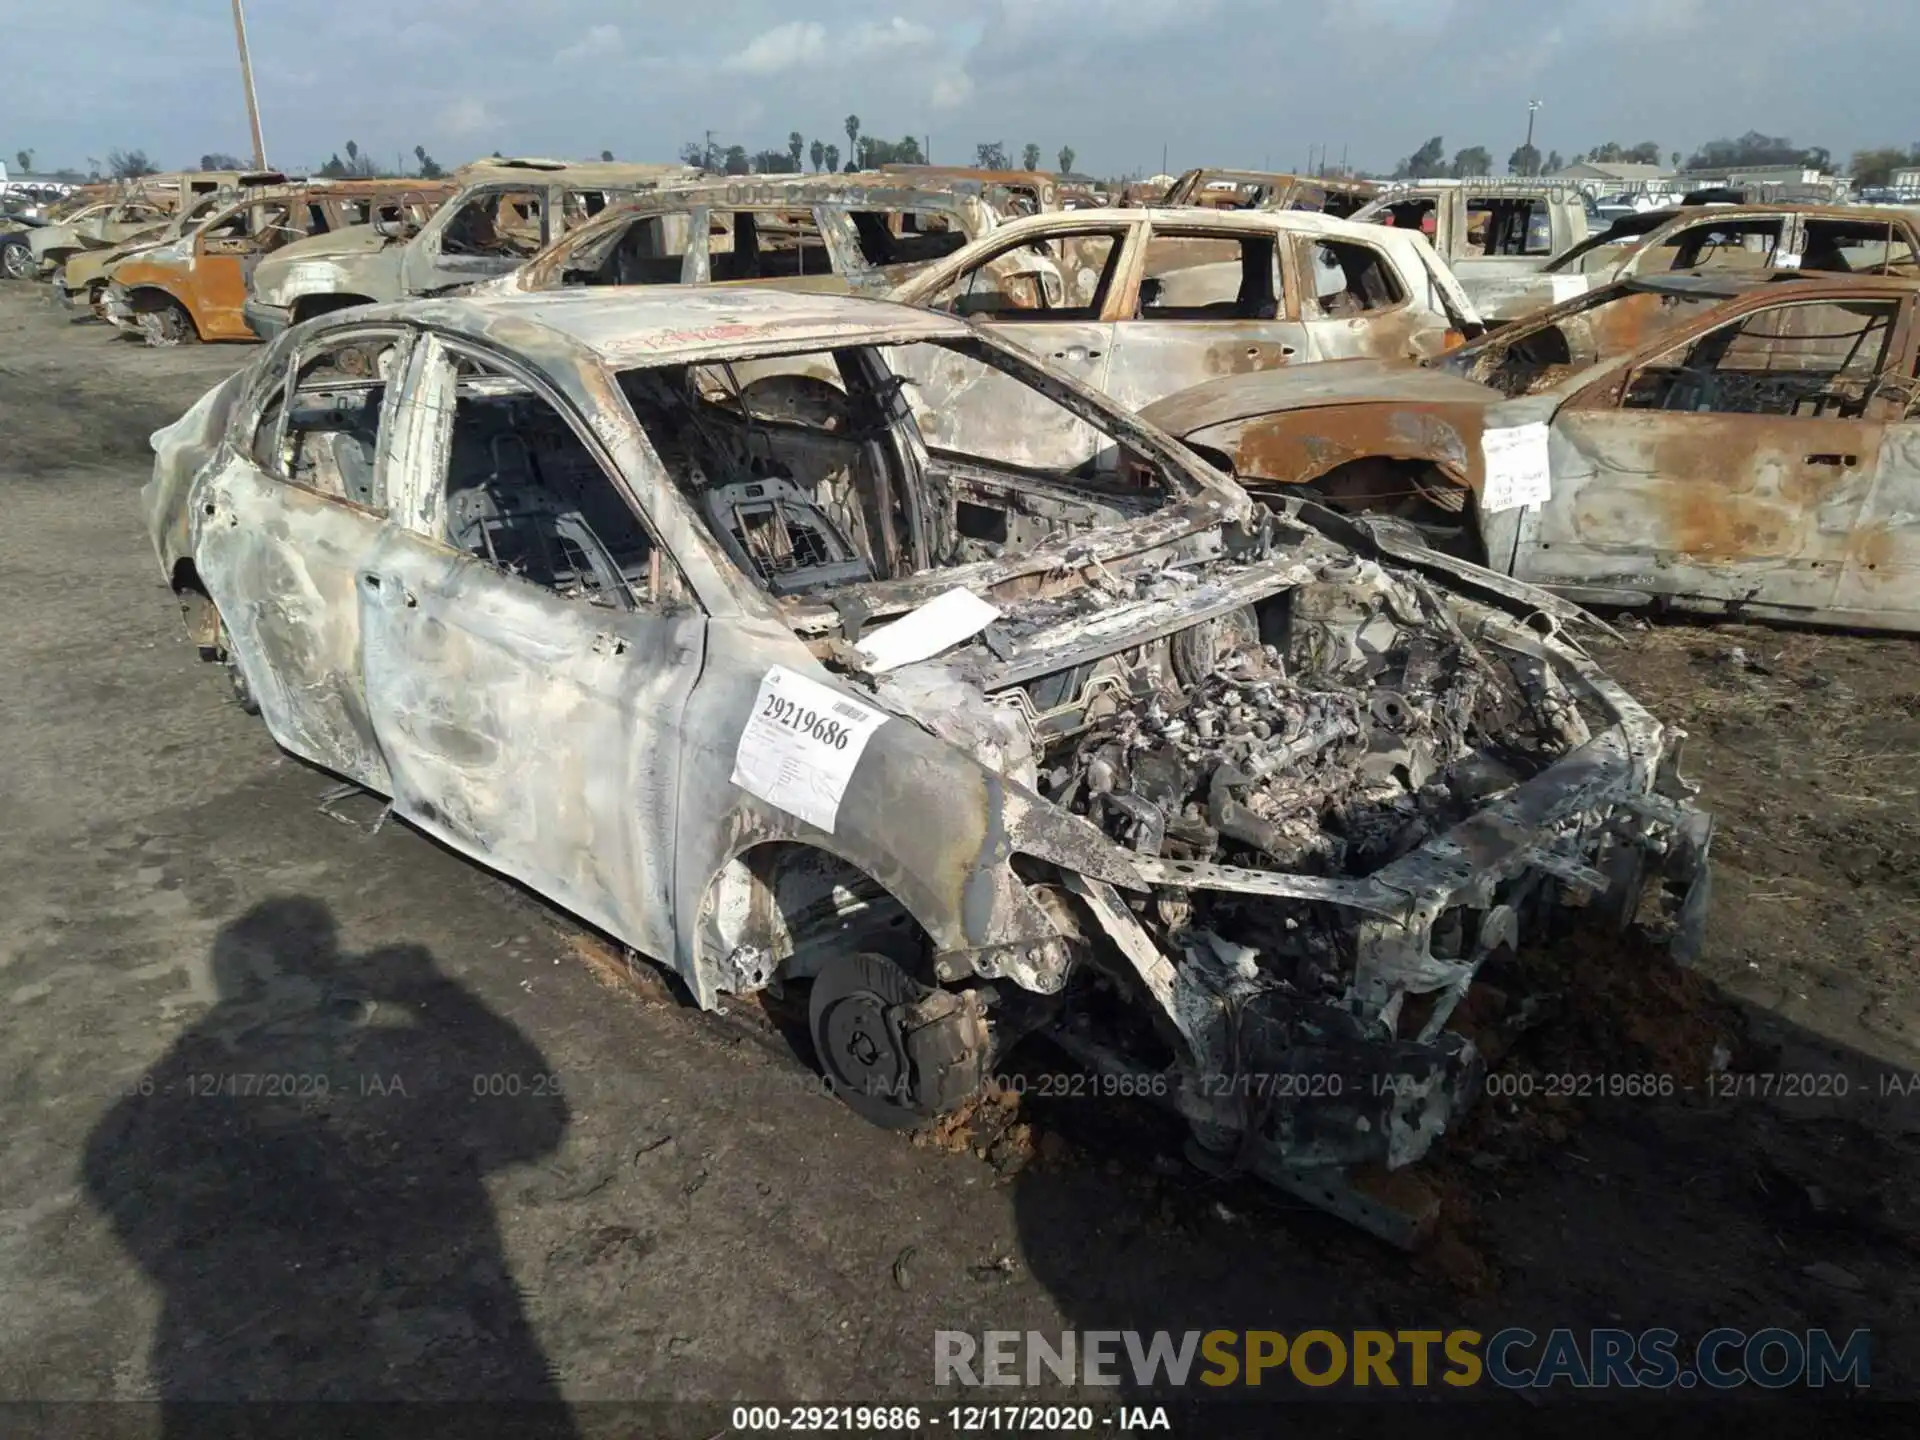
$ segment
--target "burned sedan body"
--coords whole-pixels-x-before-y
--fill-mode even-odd
[[[1305,488],[1345,507],[1390,511],[1471,558],[1587,605],[1664,607],[1761,619],[1911,631],[1920,626],[1920,385],[1916,385],[1920,289],[1910,278],[1818,274],[1783,280],[1691,273],[1614,281],[1422,366],[1393,369],[1357,361],[1207,383],[1144,410],[1146,418],[1205,452],[1251,487],[1296,493]]]
[[[156,439],[155,477],[144,493],[157,550],[205,654],[226,660],[284,748],[379,793],[420,829],[515,877],[682,976],[699,1003],[805,983],[819,1061],[849,1104],[882,1123],[912,1123],[967,1102],[1016,1040],[1045,1029],[1090,1064],[1156,1081],[1193,1127],[1197,1159],[1261,1174],[1404,1240],[1400,1221],[1343,1186],[1352,1166],[1415,1162],[1475,1090],[1476,1052],[1447,1022],[1485,956],[1570,914],[1617,925],[1658,911],[1683,941],[1699,930],[1708,824],[1686,801],[1669,735],[1555,630],[1571,607],[1381,532],[1329,538],[1347,522],[1308,506],[1270,512],[1165,436],[961,320],[880,302],[772,291],[599,291],[406,303],[325,317],[293,329]],[[1040,423],[1085,426],[1119,453],[1073,471],[1038,471],[988,447],[960,453],[924,438],[892,362],[923,346],[969,366]]]

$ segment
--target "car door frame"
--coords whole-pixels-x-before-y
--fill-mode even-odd
[[[219,617],[225,647],[276,742],[292,754],[385,794],[389,775],[368,714],[361,670],[357,569],[392,513],[394,460],[403,411],[403,383],[415,346],[416,331],[392,320],[338,325],[280,341],[231,423],[220,450],[192,484],[190,545],[197,574]],[[375,509],[262,469],[255,460],[257,438],[267,407],[279,396],[274,453],[281,453],[288,410],[303,360],[318,350],[391,336],[397,345],[381,402],[373,474],[383,506]]]
[[[1859,418],[1743,415],[1736,412],[1622,411],[1635,378],[1657,359],[1690,348],[1715,330],[1748,323],[1761,312],[1812,305],[1870,301],[1897,306],[1881,373],[1914,350],[1916,295],[1886,291],[1854,296],[1798,287],[1755,289],[1752,301],[1732,311],[1717,307],[1677,332],[1669,332],[1581,383],[1559,407],[1550,424],[1549,445],[1554,497],[1543,507],[1529,507],[1520,518],[1510,571],[1517,577],[1596,603],[1619,603],[1637,593],[1663,597],[1681,608],[1744,611],[1813,620],[1830,610],[1843,585],[1856,528],[1879,472],[1889,405],[1878,378],[1870,389],[1864,414]],[[1715,514],[1679,494],[1672,514],[1647,513],[1638,527],[1646,535],[1680,532],[1671,549],[1616,553],[1612,576],[1603,561],[1593,582],[1538,560],[1543,551],[1558,545],[1563,556],[1581,554],[1569,515],[1601,480],[1600,450],[1600,426],[1626,415],[1642,416],[1635,429],[1674,425],[1678,437],[1652,443],[1719,456],[1760,444],[1764,432],[1780,427],[1791,439],[1783,455],[1802,454],[1798,472],[1811,478],[1791,486],[1815,491],[1799,523],[1814,536],[1839,536],[1831,556],[1716,554],[1743,529],[1739,519]],[[1811,466],[1817,455],[1837,459],[1832,486],[1822,490]],[[1758,530],[1765,517],[1765,497],[1740,502],[1753,507],[1745,523]],[[1745,420],[1757,434],[1749,442],[1723,422]],[[1719,468],[1754,481],[1754,472],[1736,460]],[[1689,435],[1720,420],[1728,437]],[[1801,594],[1791,597],[1786,583],[1804,576]],[[1718,563],[1703,565],[1689,557],[1701,554]],[[1788,461],[1777,473],[1787,476],[1795,463]],[[1703,473],[1688,484],[1710,483]]]
[[[422,295],[507,274],[528,262],[533,256],[503,256],[497,267],[488,256],[454,256],[456,262],[480,262],[450,266],[441,246],[445,231],[468,204],[484,195],[501,196],[508,193],[529,192],[542,196],[541,241],[536,254],[556,237],[552,217],[560,192],[552,182],[532,178],[488,180],[465,189],[442,204],[404,248],[400,263],[400,288],[403,295]]]
[[[566,423],[670,567],[680,563],[663,537],[673,531],[653,517],[577,398],[518,357],[473,338],[426,329],[412,351],[406,384],[411,401],[396,433],[390,523],[358,584],[369,712],[391,775],[391,803],[408,821],[455,849],[522,882],[658,960],[674,959],[675,840],[679,821],[681,723],[702,669],[709,613],[690,577],[682,586],[685,608],[605,610],[514,577],[445,539],[445,497],[457,384],[452,357],[469,353],[521,380]],[[489,814],[487,764],[492,763],[494,800]],[[506,821],[532,819],[525,833]]]
[[[1303,323],[1291,231],[1269,223],[1234,223],[1230,216],[1258,217],[1262,212],[1213,212],[1196,208],[1190,216],[1166,210],[1151,210],[1137,233],[1137,257],[1123,268],[1106,309],[1111,314],[1106,367],[1099,389],[1129,409],[1140,409],[1166,396],[1226,374],[1270,370],[1314,358],[1311,339]],[[1272,247],[1279,302],[1277,315],[1272,320],[1147,318],[1140,315],[1138,298],[1145,279],[1145,261],[1156,237],[1214,239],[1242,246],[1250,240],[1262,240]],[[1173,381],[1156,385],[1129,383],[1122,371],[1152,369],[1152,351],[1170,342],[1176,347]],[[1262,326],[1274,328],[1268,337],[1254,332]]]

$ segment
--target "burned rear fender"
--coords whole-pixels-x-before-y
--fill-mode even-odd
[[[244,368],[208,390],[177,421],[152,433],[149,441],[155,456],[151,478],[141,491],[141,504],[158,562],[170,583],[179,560],[192,558],[190,527],[193,480],[220,447],[238,397],[243,394],[253,367]]]

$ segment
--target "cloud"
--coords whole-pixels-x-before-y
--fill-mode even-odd
[[[816,22],[798,21],[780,25],[757,36],[741,49],[721,62],[721,70],[729,72],[756,75],[771,75],[817,63],[827,52],[825,27]]]
[[[558,51],[554,57],[555,64],[568,65],[591,59],[607,59],[619,55],[623,49],[622,35],[618,26],[609,23],[592,25],[578,41]]]
[[[455,137],[469,137],[495,128],[500,122],[482,101],[471,97],[464,97],[448,104],[440,113],[437,121],[439,130],[444,134]]]

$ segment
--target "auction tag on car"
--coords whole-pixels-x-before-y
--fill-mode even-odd
[[[832,834],[840,801],[872,733],[890,717],[782,666],[773,666],[762,679],[750,717],[739,739],[731,782],[759,798]]]
[[[1518,507],[1546,503],[1551,497],[1548,428],[1544,422],[1511,427],[1487,429],[1483,434],[1484,480],[1480,506],[1482,513],[1494,513]]]
[[[1557,274],[1550,277],[1551,303],[1558,304],[1585,294],[1590,287],[1589,277],[1584,274],[1561,275]]]

